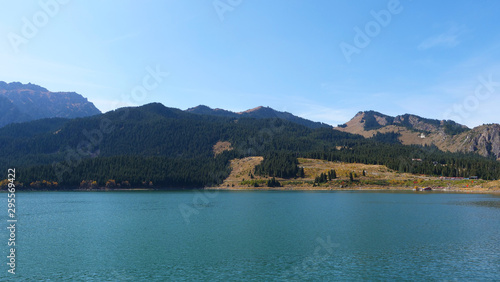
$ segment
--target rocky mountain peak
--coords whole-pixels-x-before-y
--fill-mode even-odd
[[[408,114],[400,115],[393,117],[389,116],[373,111],[359,112],[347,123],[334,129],[346,132],[358,134],[368,138],[373,136],[378,133],[398,133],[400,142],[406,145],[434,145],[444,151],[474,152],[484,156],[500,159],[500,125],[494,124],[483,125],[472,129],[450,120],[440,120],[424,118],[416,115]]]
[[[15,122],[22,122],[39,119],[56,117],[71,118],[90,116],[101,113],[94,105],[81,95],[74,92],[51,92],[45,88],[31,83],[25,84],[18,82],[7,83],[5,82],[0,82],[0,109],[2,109],[0,116],[0,127]]]

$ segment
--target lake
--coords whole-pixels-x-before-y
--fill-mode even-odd
[[[8,252],[7,208],[5,199],[0,241],[3,259],[1,278],[21,280],[140,281],[185,280],[239,280],[246,281],[293,280],[500,280],[500,196],[476,194],[390,192],[356,192],[226,191],[222,192],[184,191],[167,192],[149,191],[132,191],[127,192],[41,192],[17,193],[16,260],[16,275],[8,274],[6,265]]]

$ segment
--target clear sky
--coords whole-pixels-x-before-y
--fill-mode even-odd
[[[52,91],[75,91],[86,97],[104,112],[125,104],[140,105],[151,102],[160,102],[167,106],[184,109],[201,104],[236,111],[240,111],[262,105],[333,125],[346,122],[360,110],[374,110],[391,115],[410,113],[437,119],[452,119],[469,126],[475,126],[485,123],[500,123],[500,38],[499,1],[336,0],[313,1],[299,0],[201,0],[126,1],[62,0],[20,1],[0,0],[0,81],[38,84]]]

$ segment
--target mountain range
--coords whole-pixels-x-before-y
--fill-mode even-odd
[[[476,153],[486,157],[496,158],[500,160],[500,124],[485,124],[471,129],[464,125],[448,120],[439,120],[423,118],[415,115],[407,114],[394,117],[373,111],[358,112],[349,122],[334,128],[337,130],[361,135],[367,138],[373,137],[378,134],[394,133],[398,135],[398,139],[402,144],[409,145],[434,145],[441,150],[453,152]]]
[[[333,129],[361,135],[367,139],[377,134],[395,133],[399,142],[405,145],[433,145],[443,151],[471,153],[477,153],[485,157],[500,159],[500,124],[486,124],[471,129],[466,126],[450,120],[441,120],[424,118],[416,115],[406,114],[393,117],[374,111],[360,111],[348,122]],[[312,128],[332,127],[324,123],[315,122],[299,117],[287,112],[280,112],[268,107],[261,106],[242,112],[234,112],[218,108],[214,109],[203,105],[187,109],[186,112],[204,115],[238,118],[238,117],[261,118],[278,118],[283,119]]]
[[[255,169],[254,173],[268,177],[294,178],[302,176],[297,165],[297,158],[319,159],[329,161],[383,165],[395,171],[438,176],[461,177],[475,176],[487,180],[500,178],[499,148],[500,144],[500,126],[496,124],[485,125],[471,129],[454,122],[428,119],[409,114],[393,117],[372,111],[360,112],[350,121],[335,128],[325,124],[311,121],[266,107],[259,107],[240,113],[200,106],[184,110],[167,107],[157,102],[138,107],[127,107],[101,114],[86,99],[75,93],[54,94],[38,85],[2,84],[9,101],[22,101],[30,110],[22,109],[32,121],[9,124],[0,128],[0,170],[15,167],[19,170],[19,181],[34,187],[55,187],[60,184],[65,187],[107,186],[111,183],[123,183],[120,185],[167,187],[200,187],[221,183],[231,173],[230,161],[253,156],[263,156],[263,161]],[[15,107],[11,112],[21,112],[21,107]],[[64,114],[56,109],[67,109]],[[89,115],[80,119],[71,117]],[[35,119],[47,116],[51,118]]]
[[[359,135],[368,138],[381,134],[393,133],[397,135],[397,141],[405,145],[434,145],[442,151],[473,153],[477,153],[483,156],[500,159],[500,124],[488,124],[476,127],[471,129],[465,126],[450,120],[439,120],[425,118],[410,114],[399,115],[394,117],[373,111],[360,111],[350,121],[333,129]],[[25,84],[17,82],[8,83],[0,81],[0,127],[13,123],[17,123],[46,118],[70,118],[93,116],[101,113],[94,105],[81,95],[74,92],[50,92],[45,88],[31,83]],[[324,123],[311,121],[286,112],[277,111],[269,107],[261,106],[241,112],[234,112],[217,108],[213,109],[207,106],[200,105],[184,111],[187,113],[205,116],[235,118],[254,118],[259,119],[276,118],[285,120],[314,129],[332,127]]]
[[[81,95],[74,92],[51,92],[40,86],[31,83],[25,84],[17,82],[7,83],[0,80],[0,127],[4,126],[11,123],[17,123],[46,118],[60,117],[63,118],[73,118],[91,116],[101,113],[94,105]]]

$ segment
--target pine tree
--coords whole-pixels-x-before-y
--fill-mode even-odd
[[[302,166],[299,170],[299,176],[300,178],[304,178],[305,176],[304,168]]]
[[[281,187],[281,183],[278,181],[273,177],[272,179],[267,181],[267,186],[270,187]]]

